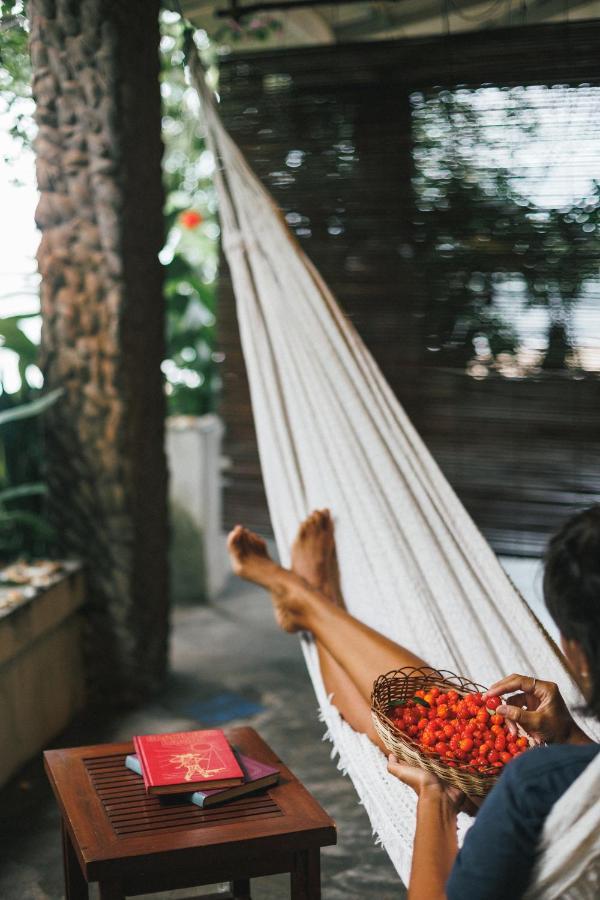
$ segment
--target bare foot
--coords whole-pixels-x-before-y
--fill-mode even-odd
[[[270,591],[276,618],[280,627],[287,632],[294,632],[306,629],[304,614],[306,609],[306,595],[309,585],[298,575],[277,565],[269,556],[265,541],[254,533],[238,525],[230,533],[227,540],[228,549],[234,573],[240,577],[258,584]]]
[[[329,509],[315,510],[301,523],[291,551],[292,563],[292,570],[303,578],[312,586],[323,593],[332,601],[343,607],[336,552],[333,521]]]
[[[273,577],[279,567],[269,557],[265,541],[259,536],[238,524],[228,535],[227,544],[230,559],[234,573],[240,577],[258,584],[269,589],[273,587]]]

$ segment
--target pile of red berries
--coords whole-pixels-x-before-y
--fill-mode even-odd
[[[415,742],[422,753],[442,759],[448,766],[474,773],[491,773],[525,751],[529,745],[525,737],[511,734],[503,716],[494,712],[502,701],[497,697],[484,698],[481,693],[470,693],[463,696],[453,689],[444,692],[435,686],[425,690],[417,690],[411,699],[393,703],[389,715],[397,727]]]

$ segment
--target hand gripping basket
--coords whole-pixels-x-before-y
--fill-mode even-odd
[[[483,797],[491,790],[502,770],[492,766],[481,772],[473,771],[472,763],[456,761],[456,767],[452,767],[432,750],[428,752],[407,734],[398,728],[390,714],[395,706],[414,697],[416,691],[421,689],[426,691],[435,686],[443,691],[454,690],[461,696],[478,692],[485,693],[486,688],[452,672],[425,668],[404,668],[383,674],[375,681],[371,698],[371,709],[374,726],[385,747],[399,759],[428,771],[472,797]],[[535,743],[521,727],[517,725],[519,735],[526,737],[531,746]]]

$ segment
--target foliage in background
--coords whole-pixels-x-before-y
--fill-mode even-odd
[[[39,416],[61,396],[61,389],[22,403],[19,394],[0,393],[0,562],[7,562],[17,557],[41,557],[53,552],[54,546],[54,532],[48,524],[44,512],[44,501],[46,488],[43,478],[43,443]]]
[[[600,182],[592,180],[585,196],[543,204],[528,194],[536,180],[513,159],[520,149],[543,139],[551,146],[544,157],[530,149],[532,171],[545,166],[545,182],[551,191],[553,182],[548,173],[556,149],[582,123],[571,88],[564,88],[555,103],[569,114],[569,129],[565,139],[560,120],[542,120],[539,109],[552,89],[543,85],[526,89],[518,87],[503,91],[494,87],[412,94],[415,175],[413,182],[418,213],[414,223],[418,258],[434,290],[424,289],[422,316],[426,350],[435,353],[437,364],[460,368],[476,365],[478,371],[508,371],[522,375],[565,370],[578,374],[582,367],[573,338],[573,318],[588,285],[597,279],[600,242]],[[545,343],[526,364],[519,360],[518,315],[513,306],[508,316],[497,300],[511,291],[522,299],[524,309],[544,310],[547,321]]]
[[[214,161],[201,132],[201,117],[197,93],[186,80],[183,49],[183,23],[177,14],[165,11],[161,17],[161,39],[164,156],[163,166],[166,201],[165,209],[167,241],[161,257],[165,267],[165,289],[167,304],[167,337],[168,357],[162,365],[167,381],[168,407],[170,413],[203,414],[214,410],[220,384],[218,372],[219,357],[215,351],[216,298],[219,228],[216,216],[216,200],[212,177]],[[200,31],[195,36],[207,66],[214,62],[215,54],[205,33]]]
[[[23,314],[0,318],[0,338],[3,349],[16,353],[21,384],[17,392],[8,394],[0,381],[0,561],[4,562],[19,556],[43,556],[52,550],[53,535],[44,517],[44,500],[46,491],[44,481],[43,439],[39,417],[44,408],[58,397],[42,398],[39,390],[30,387],[26,373],[37,364],[38,347],[20,328],[21,321],[35,316]],[[23,2],[0,0],[0,116],[13,139],[12,149],[4,153],[2,162],[10,177],[10,166],[18,157],[22,149],[30,146],[35,132],[31,94],[31,71],[27,45],[28,34]]]
[[[17,153],[20,145],[30,143],[34,133],[34,126],[32,117],[33,109],[31,98],[31,70],[27,44],[28,40],[27,23],[24,13],[24,3],[11,0],[0,0],[0,115],[7,113],[10,119],[9,133],[18,140],[15,145]],[[11,156],[3,158],[5,163],[10,163]]]
[[[186,83],[182,47],[183,25],[178,14],[165,10],[161,16],[161,40],[164,158],[166,245],[161,256],[165,269],[165,292],[167,304],[167,357],[163,364],[170,413],[201,414],[214,410],[219,384],[217,369],[219,358],[215,351],[215,312],[219,230],[216,218],[216,203],[211,178],[213,162],[200,133],[198,101],[194,90]],[[9,114],[11,135],[15,138],[15,157],[22,146],[30,147],[34,134],[31,99],[31,73],[27,45],[28,35],[23,1],[0,0],[0,113]],[[4,347],[18,353],[21,378],[29,364],[36,363],[31,357],[31,343],[18,326],[22,316],[0,321],[0,331]],[[198,32],[197,41],[210,62],[211,44],[204,32]],[[21,391],[27,393],[24,380]]]
[[[233,18],[222,19],[222,24],[211,37],[217,43],[226,43],[230,41],[237,44],[246,38],[262,41],[266,41],[271,37],[282,31],[282,22],[271,14],[267,12],[260,12],[249,17],[245,17],[240,21]]]

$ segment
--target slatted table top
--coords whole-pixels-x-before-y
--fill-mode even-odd
[[[132,743],[110,744],[46,751],[44,757],[46,770],[85,877],[89,881],[122,875],[133,862],[146,870],[164,871],[166,865],[188,865],[193,857],[194,865],[214,865],[216,858],[242,854],[253,857],[325,846],[336,842],[335,824],[300,782],[252,728],[240,728],[227,731],[228,738],[245,754],[280,768],[280,783],[263,793],[242,797],[223,805],[202,809],[189,802],[166,804],[146,795],[142,779],[125,767],[125,756],[133,751]]]

